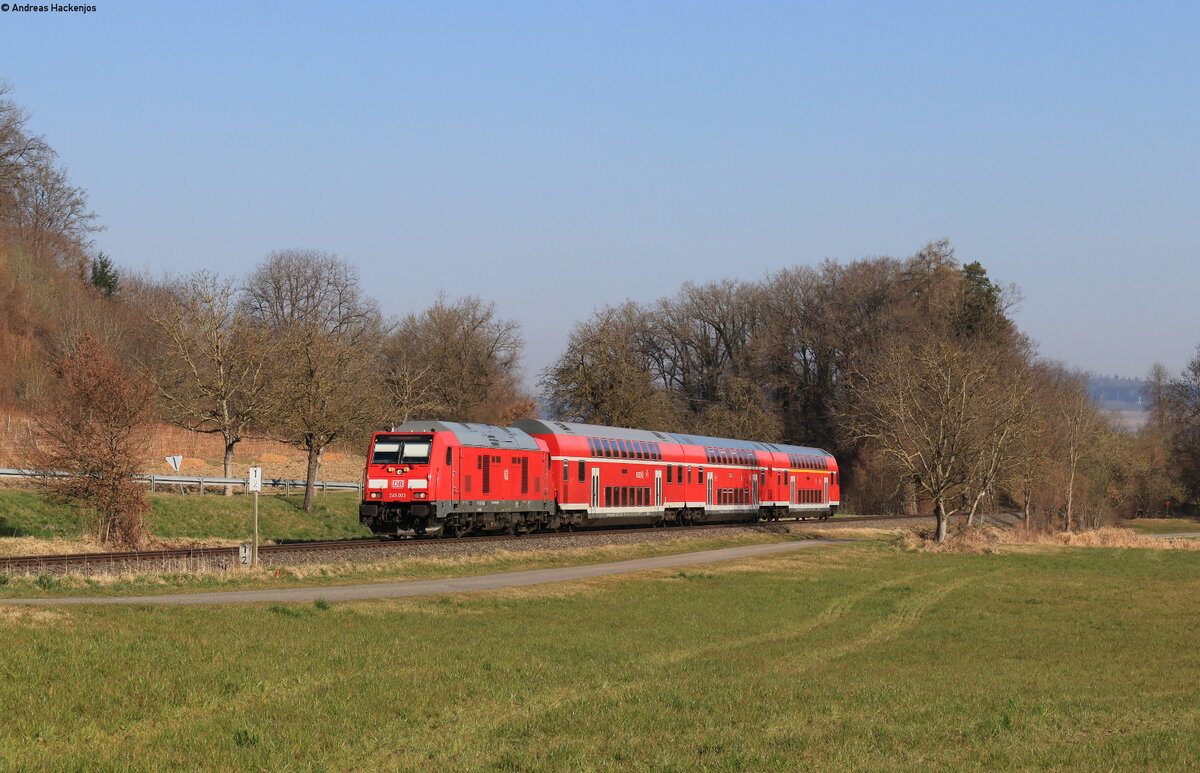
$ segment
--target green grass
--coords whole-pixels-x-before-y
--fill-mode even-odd
[[[1143,518],[1128,520],[1120,524],[1123,528],[1129,528],[1138,533],[1149,534],[1200,532],[1200,519],[1188,517],[1178,517],[1176,518],[1161,518],[1155,519]]]
[[[253,497],[242,495],[227,497],[218,494],[184,495],[169,493],[148,494],[151,510],[148,521],[152,534],[158,538],[248,539],[252,532]],[[370,532],[358,522],[359,495],[355,492],[317,493],[313,514],[306,514],[300,509],[301,497],[294,495],[286,500],[282,495],[268,494],[259,497],[260,532],[263,539],[283,540],[328,539],[369,536]],[[0,536],[52,538],[80,538],[86,533],[89,514],[86,510],[48,503],[37,493],[22,489],[0,488]]]
[[[1196,648],[1200,553],[1065,547],[990,556],[907,553],[876,544],[855,544],[689,569],[477,594],[367,602],[165,608],[106,607],[3,611],[0,644],[6,654],[0,696],[8,710],[0,731],[0,769],[77,770],[717,770],[1190,770],[1200,756],[1200,652]]]
[[[355,492],[317,494],[312,514],[306,513],[300,508],[302,497],[295,495],[287,499],[280,495],[259,496],[260,533],[263,539],[281,540],[334,539],[368,536],[372,533],[358,522],[359,495]],[[150,495],[152,510],[149,526],[154,535],[162,538],[203,537],[248,539],[251,533],[253,517],[252,496],[185,496],[158,493]]]
[[[78,538],[85,533],[87,513],[78,509],[50,503],[34,492],[22,489],[0,488],[0,537]]]

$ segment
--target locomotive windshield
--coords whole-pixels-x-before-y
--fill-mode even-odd
[[[381,435],[376,438],[371,460],[371,464],[427,464],[429,460],[432,441],[432,436]]]

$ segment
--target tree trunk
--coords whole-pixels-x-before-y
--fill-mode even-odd
[[[941,497],[937,497],[935,504],[935,511],[937,522],[936,541],[941,544],[945,541],[947,534],[947,525],[948,517],[946,513],[944,501]]]
[[[234,449],[237,441],[225,438],[224,465],[224,477],[228,478],[232,477],[232,468]],[[233,485],[225,485],[224,492],[224,496],[233,496]]]
[[[1072,531],[1072,516],[1074,483],[1076,470],[1076,462],[1074,454],[1072,452],[1066,507],[1066,532]]]
[[[306,481],[303,508],[306,513],[311,513],[315,491],[315,482],[319,468],[321,453],[323,449],[311,440],[308,444],[308,455]]]

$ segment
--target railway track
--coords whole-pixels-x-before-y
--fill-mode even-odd
[[[185,548],[143,551],[15,556],[0,557],[0,573],[26,572],[39,569],[62,572],[77,568],[84,572],[117,568],[138,571],[146,571],[160,568],[166,571],[200,563],[227,568],[240,564],[240,547]],[[544,532],[521,535],[485,535],[453,538],[409,539],[348,539],[332,541],[287,543],[259,546],[259,559],[321,552],[370,550],[407,544],[428,544],[479,543],[518,540],[524,541],[559,538],[572,534],[585,535],[654,533],[659,534],[675,531],[687,531],[699,528],[743,528],[774,523],[794,523],[823,526],[862,522],[885,522],[921,519],[931,516],[844,516],[826,520],[764,522],[750,522],[731,524],[705,524],[698,526],[653,527],[571,532]]]

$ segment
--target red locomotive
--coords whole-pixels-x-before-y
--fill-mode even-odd
[[[373,437],[365,475],[360,520],[378,534],[438,534],[459,536],[479,531],[520,532],[629,525],[681,524],[830,516],[841,502],[837,461],[827,452],[814,448],[541,420],[522,420],[509,427],[457,422],[411,421]]]

